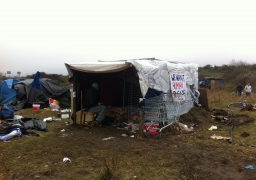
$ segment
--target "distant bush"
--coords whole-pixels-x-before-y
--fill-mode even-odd
[[[250,82],[254,90],[256,87],[256,83],[254,86],[252,82],[256,82],[256,64],[250,64],[245,61],[240,60],[236,61],[237,60],[231,60],[229,64],[230,65],[215,66],[209,65],[209,64],[203,67],[199,67],[198,73],[199,75],[199,79],[201,79],[205,77],[217,77],[222,78],[224,79],[226,84],[230,84],[234,86],[235,86],[239,83],[241,83],[244,85],[249,82]]]

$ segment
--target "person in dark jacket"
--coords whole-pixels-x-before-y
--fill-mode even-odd
[[[241,96],[243,88],[244,87],[240,84],[239,83],[236,89],[237,95],[240,96]]]
[[[98,126],[101,126],[103,120],[104,120],[106,112],[106,106],[99,103],[99,84],[94,82],[91,87],[87,89],[84,100],[84,108],[86,111],[96,113],[97,115],[96,119],[94,123]]]

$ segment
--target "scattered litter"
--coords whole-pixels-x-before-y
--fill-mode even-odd
[[[61,118],[57,118],[53,116],[52,119],[54,121],[58,121],[63,120]]]
[[[123,137],[127,137],[129,135],[125,134],[122,134]]]
[[[65,129],[63,129],[59,131],[64,132],[65,132]]]
[[[63,162],[71,162],[71,160],[69,158],[65,157],[64,159],[63,157]]]
[[[69,114],[61,114],[61,118],[64,119],[65,119],[69,118]]]
[[[253,165],[250,165],[246,166],[241,166],[246,169],[250,169],[254,170],[255,169]]]
[[[103,140],[108,140],[116,138],[114,137],[110,137],[106,138],[101,139]]]
[[[134,178],[137,178],[137,176],[134,176]]]
[[[62,112],[70,112],[70,109],[62,109],[64,110],[59,110]]]
[[[132,135],[129,137],[133,137],[132,138],[136,136]]]
[[[60,108],[60,106],[58,105],[59,104],[54,102],[49,105],[49,106],[52,110],[53,112],[53,108],[55,111],[55,109],[59,110]]]
[[[22,116],[18,115],[14,115],[13,119],[16,119],[14,120],[19,119],[24,118]]]
[[[207,130],[210,130],[217,129],[217,126],[213,126],[213,125]]]
[[[173,134],[178,134],[185,133],[183,134],[195,133],[194,130],[194,128],[191,124],[189,128],[186,124],[180,123],[174,123],[170,125],[172,126],[171,127]]]
[[[215,134],[211,136],[212,139],[216,139],[219,140],[223,139],[224,140],[229,140],[230,138],[230,137],[216,136]]]
[[[45,165],[46,169],[48,166],[49,165]]]
[[[44,118],[43,120],[44,122],[48,121],[48,122],[52,121],[52,117],[47,117],[49,118]]]

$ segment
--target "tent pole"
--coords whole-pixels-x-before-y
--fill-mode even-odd
[[[125,99],[125,71],[122,73],[124,74],[124,78],[123,91],[123,107],[124,109]]]

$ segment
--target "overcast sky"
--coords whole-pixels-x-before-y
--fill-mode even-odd
[[[19,70],[22,76],[35,73],[38,71],[42,72],[67,75],[67,71],[64,64],[66,62],[73,63],[100,60],[115,60],[154,57],[158,59],[195,63],[202,67],[207,64],[216,65],[229,64],[232,59],[245,61],[249,63],[256,63],[256,4],[255,0],[173,0],[74,0],[0,0],[0,72],[11,71],[15,76]]]

